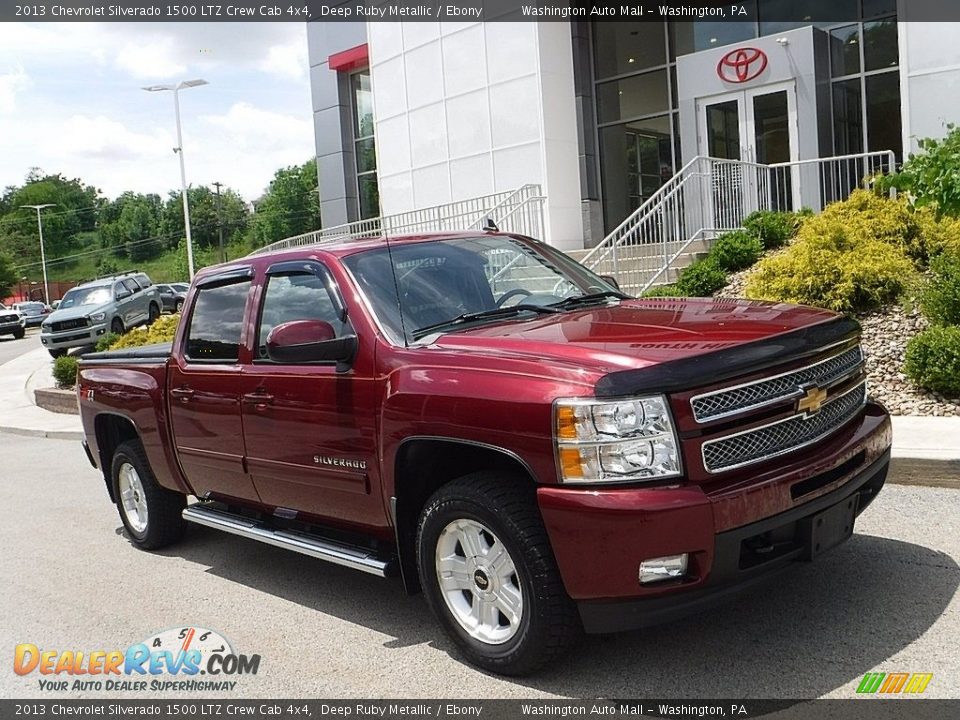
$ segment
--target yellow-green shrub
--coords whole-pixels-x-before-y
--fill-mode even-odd
[[[174,338],[180,318],[179,314],[159,317],[150,327],[141,327],[130,330],[110,346],[110,350],[138,347],[151,344],[167,342],[171,342]]]

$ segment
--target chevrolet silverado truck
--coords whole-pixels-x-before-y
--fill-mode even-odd
[[[851,536],[856,518],[878,495],[887,474],[892,429],[885,409],[868,398],[858,323],[849,318],[811,307],[727,299],[634,299],[546,244],[506,233],[478,232],[342,241],[258,255],[200,271],[191,287],[174,341],[170,344],[86,355],[80,362],[78,389],[87,456],[101,474],[132,544],[150,550],[181,540],[187,523],[196,523],[376,575],[401,577],[408,592],[422,591],[445,630],[470,662],[503,674],[527,674],[562,653],[582,631],[605,633],[673,620],[744,589],[798,561],[813,560]]]

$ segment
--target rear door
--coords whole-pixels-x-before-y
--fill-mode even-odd
[[[376,446],[377,383],[373,377],[373,347],[362,342],[351,370],[338,373],[333,363],[292,364],[272,361],[267,357],[266,342],[270,330],[282,323],[297,320],[323,320],[331,324],[337,336],[354,333],[337,283],[324,265],[314,260],[277,263],[268,269],[261,292],[262,301],[252,346],[252,361],[244,367],[241,387],[247,462],[256,489],[265,504],[357,526],[384,527],[386,514],[380,494]]]
[[[240,397],[240,352],[244,338],[244,318],[251,287],[252,270],[248,268],[234,269],[222,274],[205,278],[199,284],[190,314],[183,320],[188,323],[180,353],[176,351],[168,373],[170,419],[177,453],[183,472],[197,496],[254,501],[260,500],[245,469]]]

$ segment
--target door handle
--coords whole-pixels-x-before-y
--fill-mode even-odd
[[[257,411],[264,411],[273,402],[274,396],[259,390],[255,392],[246,394],[242,397],[244,401],[250,404],[254,404]]]
[[[188,402],[194,395],[195,391],[185,386],[183,387],[171,389],[170,393],[171,397],[178,399],[184,403]]]

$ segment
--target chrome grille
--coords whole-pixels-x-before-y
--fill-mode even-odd
[[[73,329],[86,327],[88,326],[88,322],[86,318],[77,318],[75,319],[61,321],[52,323],[52,330],[55,332],[59,332]]]
[[[10,322],[19,322],[19,316],[14,314],[15,315],[5,315],[0,317],[0,321],[5,323]]]
[[[798,415],[760,427],[718,439],[705,442],[702,447],[702,455],[705,469],[710,472],[728,470],[773,458],[817,441],[853,417],[866,400],[866,383],[860,383],[843,394],[826,402],[818,413],[811,415]]]
[[[811,384],[824,388],[843,378],[852,375],[862,366],[864,358],[861,347],[856,346],[807,367],[772,377],[694,397],[690,402],[696,420],[702,423],[737,414],[801,395],[801,386]]]

